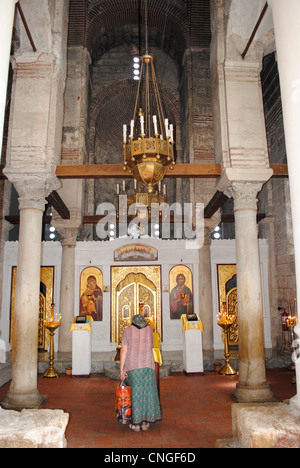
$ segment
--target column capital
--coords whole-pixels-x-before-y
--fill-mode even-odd
[[[61,228],[57,229],[62,238],[61,243],[63,247],[73,247],[76,245],[76,241],[79,229],[80,228],[66,228],[68,227],[63,228],[59,227]]]
[[[81,212],[76,210],[71,210],[71,215],[69,220],[63,220],[54,210],[52,218],[51,225],[54,226],[61,236],[62,237],[61,242],[62,246],[75,246],[78,233],[82,223],[82,219]]]
[[[245,210],[252,210],[257,211],[257,195],[260,191],[262,187],[262,183],[254,182],[242,182],[232,182],[231,187],[226,190],[226,193],[234,198],[234,212]]]
[[[5,174],[10,182],[13,184],[18,193],[19,209],[36,209],[44,211],[46,200],[45,198],[54,190],[60,187],[60,183],[54,174],[49,173],[47,174],[34,174],[29,175],[12,171],[5,171]]]

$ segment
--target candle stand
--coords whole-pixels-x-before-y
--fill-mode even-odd
[[[295,332],[294,334],[294,329],[297,324],[297,317],[295,316],[289,316],[286,318],[286,322],[287,326],[291,331],[291,337],[292,343],[294,342]],[[294,363],[290,366],[290,370],[295,372],[295,363],[293,362]],[[296,377],[295,374],[292,378],[291,383],[296,384]]]
[[[49,330],[50,336],[49,362],[49,367],[45,373],[44,372],[43,377],[48,378],[57,378],[61,375],[60,374],[54,367],[54,339],[55,331],[61,324],[61,316],[59,316],[59,320],[57,321],[58,322],[54,321],[53,311],[52,316],[50,321],[45,320],[44,323],[44,327]]]
[[[229,315],[225,314],[219,314],[218,319],[218,325],[224,330],[225,340],[225,349],[224,351],[225,365],[219,372],[220,374],[225,375],[235,375],[237,372],[230,364],[229,339],[229,336],[228,338],[230,328],[232,325],[235,318],[235,315]]]

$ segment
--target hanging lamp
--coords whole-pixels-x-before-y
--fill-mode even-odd
[[[153,186],[162,180],[165,175],[167,167],[173,168],[175,164],[174,157],[174,130],[173,125],[169,123],[168,119],[164,114],[154,67],[154,57],[148,53],[148,24],[147,0],[145,0],[145,46],[146,52],[141,58],[141,66],[134,109],[133,117],[130,123],[130,130],[128,134],[127,129],[127,124],[123,125],[124,170],[128,171],[141,184],[147,186],[148,193],[154,193]]]

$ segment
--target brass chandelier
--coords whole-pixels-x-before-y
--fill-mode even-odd
[[[128,135],[126,123],[123,127],[124,170],[128,170],[139,183],[145,185],[149,194],[154,192],[153,186],[162,180],[165,175],[167,167],[173,168],[175,164],[174,157],[174,130],[173,126],[164,115],[158,84],[155,73],[153,56],[148,53],[147,8],[147,0],[145,0],[145,36],[146,52],[141,58],[141,66],[134,109],[133,117],[130,123],[130,130]]]

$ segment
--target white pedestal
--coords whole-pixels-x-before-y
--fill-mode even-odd
[[[203,373],[204,370],[203,365],[202,336],[201,330],[195,329],[189,329],[184,332],[183,362],[183,367],[186,373]]]
[[[72,331],[72,376],[86,376],[90,375],[91,371],[91,332],[87,330],[82,330],[78,329]]]

